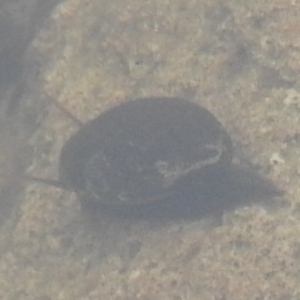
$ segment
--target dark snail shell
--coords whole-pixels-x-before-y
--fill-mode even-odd
[[[143,98],[120,105],[107,111],[96,118],[84,124],[75,135],[71,137],[63,147],[60,159],[60,179],[66,187],[74,191],[82,197],[87,197],[102,204],[111,206],[147,204],[162,200],[168,197],[189,178],[196,178],[200,180],[218,173],[231,164],[232,158],[232,146],[230,138],[221,124],[209,111],[197,104],[176,98]]]

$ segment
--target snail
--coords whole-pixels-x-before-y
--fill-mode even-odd
[[[179,98],[161,98],[142,98],[121,104],[101,114],[93,120],[81,125],[78,131],[66,142],[61,151],[59,163],[59,180],[53,180],[31,178],[39,181],[43,181],[64,189],[74,191],[79,197],[82,203],[93,203],[97,205],[104,211],[112,211],[118,214],[125,214],[135,212],[148,214],[152,211],[165,210],[172,211],[171,206],[182,206],[192,208],[195,203],[201,204],[201,195],[208,194],[222,186],[221,195],[227,187],[223,183],[226,178],[233,177],[232,158],[232,141],[223,126],[212,113],[198,104]],[[267,184],[266,190],[276,194],[277,190],[274,186]],[[80,124],[76,119],[66,112],[75,121]],[[65,111],[58,103],[57,105]],[[218,197],[223,197],[217,193]]]

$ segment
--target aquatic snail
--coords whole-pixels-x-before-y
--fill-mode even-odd
[[[193,198],[192,203],[199,202],[202,194],[207,195],[221,187],[221,195],[224,188],[224,180],[232,174],[232,144],[231,139],[222,125],[208,110],[195,103],[179,98],[142,98],[124,103],[109,110],[92,120],[80,125],[79,129],[63,146],[59,162],[59,180],[42,179],[31,177],[32,179],[51,184],[64,189],[74,191],[83,203],[87,201],[99,204],[102,209],[106,207],[119,211],[147,207],[162,207],[168,202],[167,206],[184,202],[184,206],[189,205],[188,198]],[[273,194],[277,194],[278,190],[272,184],[266,184],[266,190]],[[67,113],[76,122],[81,123]],[[65,110],[58,104],[61,110]]]

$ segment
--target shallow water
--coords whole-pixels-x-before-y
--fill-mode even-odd
[[[53,11],[47,9],[48,21],[43,24],[40,17],[27,13],[28,22],[18,26],[14,44],[27,50],[18,50],[17,64],[25,70],[22,77],[14,76],[14,63],[7,63],[13,68],[1,72],[4,84],[0,83],[1,103],[1,169],[6,173],[18,175],[25,172],[46,178],[57,178],[59,156],[62,145],[78,128],[49,100],[54,99],[84,123],[110,108],[133,98],[160,96],[183,97],[206,107],[220,120],[231,136],[234,146],[234,163],[250,169],[273,182],[274,186],[286,191],[275,210],[263,205],[265,196],[257,195],[257,201],[248,201],[247,195],[256,192],[249,183],[245,189],[218,187],[214,199],[224,213],[217,216],[219,221],[211,226],[205,226],[213,217],[194,208],[186,210],[193,218],[157,218],[156,208],[153,214],[156,218],[121,218],[118,214],[100,213],[93,207],[80,207],[80,202],[74,193],[39,184],[21,181],[10,175],[1,181],[1,231],[0,298],[8,299],[241,299],[259,298],[266,299],[299,298],[300,288],[298,277],[299,229],[298,196],[299,186],[299,76],[298,33],[300,5],[291,2],[269,1],[248,3],[234,0],[222,4],[218,1],[200,1],[144,2],[132,0],[110,2],[97,0],[68,0]],[[3,2],[2,6],[9,10],[22,11],[22,3]],[[29,11],[35,11],[35,7],[43,7],[43,0],[31,4]],[[15,54],[11,52],[7,61],[15,61]],[[22,27],[26,31],[26,38],[18,31]],[[185,212],[186,207],[178,207],[177,213]],[[238,179],[243,182],[243,171]]]

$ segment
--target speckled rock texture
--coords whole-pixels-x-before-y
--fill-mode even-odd
[[[63,144],[77,128],[50,100],[54,99],[83,122],[124,101],[147,96],[173,96],[186,98],[199,103],[215,114],[228,130],[234,142],[236,159],[250,164],[285,190],[286,195],[275,209],[258,205],[245,206],[224,214],[220,226],[209,226],[203,221],[136,221],[97,216],[97,212],[83,211],[75,194],[36,183],[14,182],[21,186],[12,201],[18,201],[19,205],[2,224],[0,235],[0,299],[72,300],[77,299],[145,300],[222,299],[300,299],[299,237],[300,231],[299,197],[300,151],[300,79],[300,2],[292,0],[240,1],[177,0],[173,1],[103,0],[69,0],[58,6],[32,43],[26,57],[25,74],[7,106],[7,131],[22,141],[11,161],[25,157],[28,164],[27,173],[54,179],[57,175],[59,153]],[[10,160],[0,158],[8,164]]]

